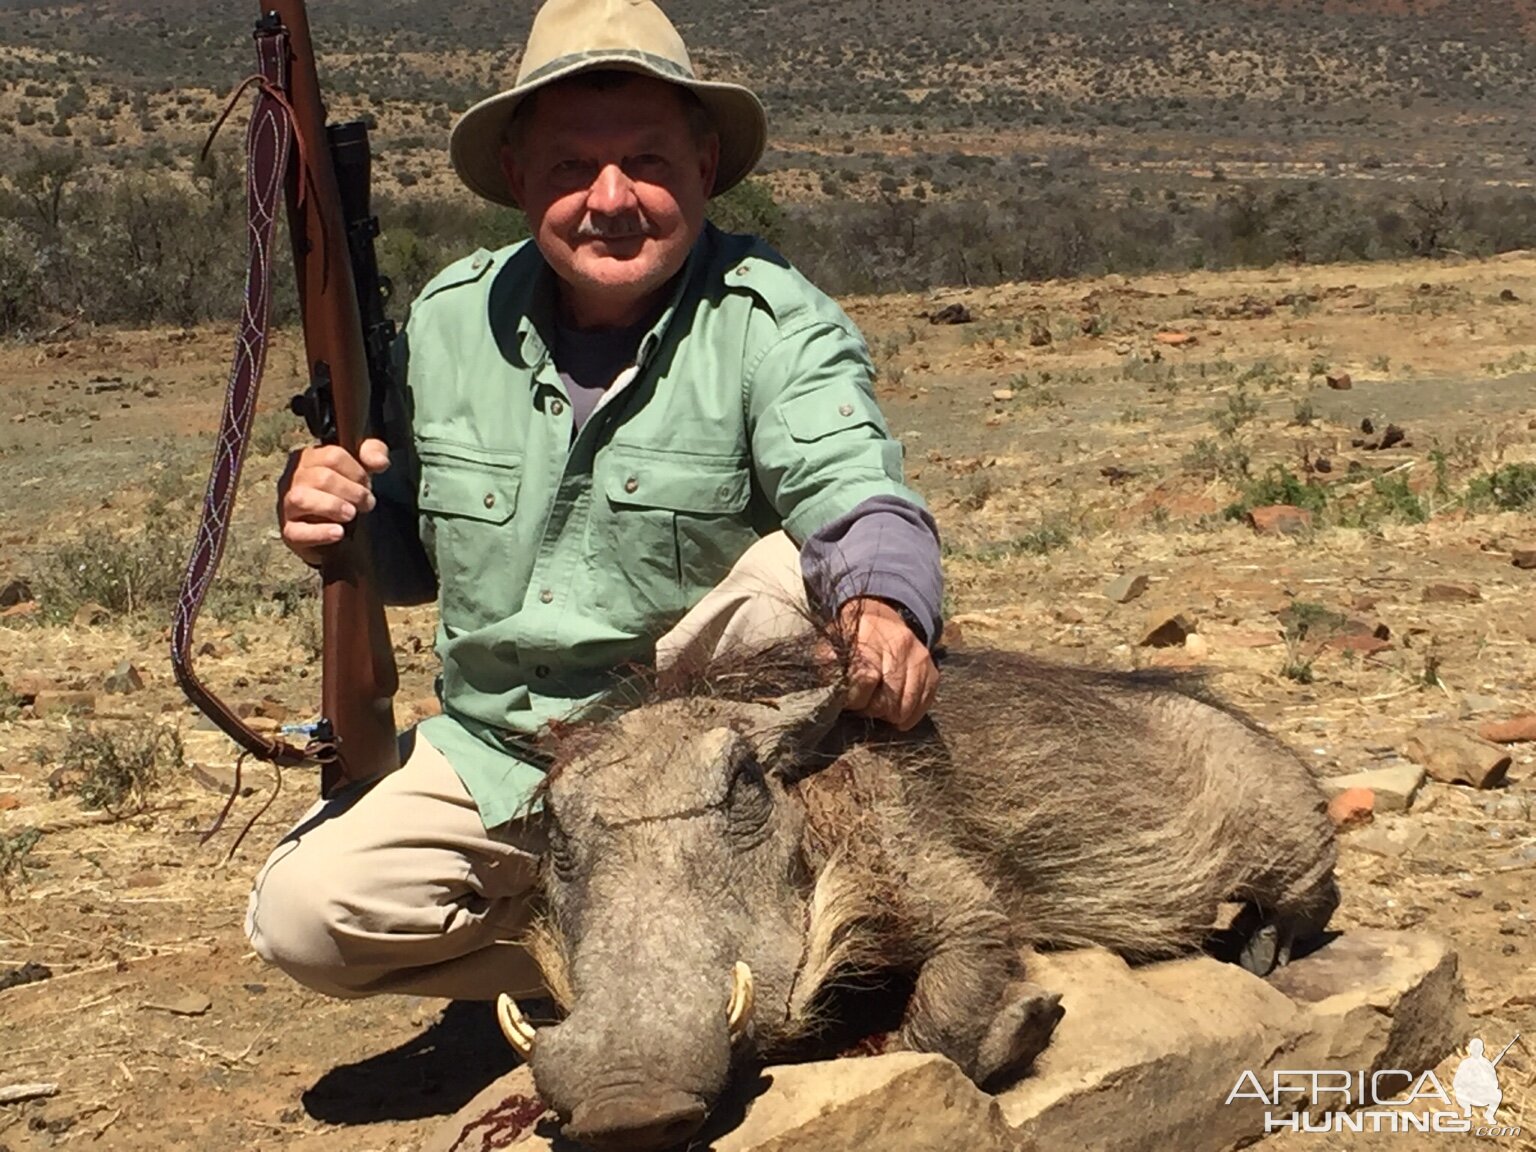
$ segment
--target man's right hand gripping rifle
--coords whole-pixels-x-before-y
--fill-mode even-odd
[[[279,517],[284,543],[306,564],[318,565],[324,547],[342,540],[345,526],[375,508],[376,499],[371,489],[371,477],[389,469],[389,452],[382,439],[364,439],[356,458],[338,445],[309,446],[292,454],[279,487]]]

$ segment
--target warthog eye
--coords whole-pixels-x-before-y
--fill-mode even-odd
[[[563,880],[569,880],[575,875],[577,862],[569,837],[550,809],[546,808],[547,852],[550,863],[556,876]]]
[[[726,799],[726,810],[732,837],[751,838],[765,829],[774,806],[763,768],[749,748],[743,746],[739,755],[733,757],[731,765],[732,776]]]

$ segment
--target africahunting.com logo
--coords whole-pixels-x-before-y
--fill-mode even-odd
[[[1482,1039],[1473,1039],[1453,1074],[1449,1092],[1432,1070],[1416,1074],[1402,1069],[1385,1069],[1372,1072],[1343,1070],[1279,1070],[1269,1073],[1267,1083],[1251,1070],[1242,1072],[1225,1103],[1251,1100],[1265,1105],[1265,1132],[1290,1131],[1322,1134],[1356,1132],[1408,1132],[1467,1133],[1482,1137],[1519,1137],[1523,1132],[1507,1114],[1502,1124],[1497,1114],[1504,1102],[1497,1067],[1519,1038],[1519,1033],[1491,1060],[1485,1054]]]

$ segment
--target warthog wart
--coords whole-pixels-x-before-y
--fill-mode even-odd
[[[995,651],[949,656],[941,698],[928,722],[905,736],[838,718],[839,688],[812,686],[808,648],[771,654],[561,734],[543,797],[550,842],[544,888],[546,909],[531,944],[564,1019],[535,1030],[506,997],[499,1008],[507,1037],[526,1054],[543,1098],[564,1118],[566,1135],[597,1148],[659,1149],[695,1134],[739,1064],[785,1051],[822,1027],[830,989],[848,980],[897,971],[914,981],[896,1044],[949,1056],[978,1083],[992,1086],[1027,1069],[1062,1015],[1057,996],[1025,979],[1021,949],[1102,945],[1136,961],[1178,955],[1207,943],[1222,903],[1246,906],[1241,962],[1261,974],[1287,959],[1294,940],[1322,931],[1337,903],[1334,838],[1322,796],[1302,760],[1249,722],[1163,676],[1093,671]]]

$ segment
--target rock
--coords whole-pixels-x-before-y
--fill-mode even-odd
[[[962,1147],[968,1152],[1015,1152],[1020,1146],[1003,1119],[998,1101],[972,1084],[953,1063],[939,1056],[896,1053],[884,1056],[771,1067],[766,1074],[767,1089],[750,1102],[741,1121],[731,1128],[727,1107],[699,1141],[716,1152],[834,1152],[868,1148],[899,1149],[903,1152],[947,1152]],[[520,1140],[512,1133],[516,1148],[536,1152],[570,1146],[551,1141],[559,1122],[542,1112],[527,1068],[515,1069],[478,1095],[424,1145],[423,1152],[476,1152],[486,1146],[480,1134],[495,1124],[492,1113],[510,1112],[513,1128],[536,1129]]]
[[[1432,1068],[1462,1041],[1468,1026],[1455,955],[1431,936],[1355,929],[1280,970],[1267,981],[1203,956],[1133,968],[1098,948],[1028,957],[1029,977],[1062,994],[1066,1015],[1034,1071],[994,1100],[969,1082],[944,1058],[906,1053],[770,1067],[735,1099],[728,1099],[698,1142],[719,1152],[840,1152],[868,1148],[918,1152],[1021,1152],[1025,1149],[1090,1148],[1104,1152],[1222,1152],[1263,1135],[1266,1109],[1258,1100],[1226,1101],[1245,1072],[1267,1085],[1275,1071],[1299,1068],[1350,1070]],[[423,1152],[480,1152],[493,1130],[502,1147],[552,1152],[556,1128],[534,1094],[531,1072],[521,1066],[488,1087],[426,1140]]]
[[[1305,534],[1313,525],[1312,512],[1290,505],[1271,505],[1254,508],[1249,511],[1247,519],[1256,532],[1262,535],[1276,536],[1280,535],[1295,536]]]
[[[1349,373],[1341,373],[1337,376],[1326,376],[1325,379],[1328,387],[1335,390],[1348,390],[1352,389],[1352,379]]]
[[[1442,728],[1422,727],[1411,734],[1403,749],[1405,755],[1424,766],[1432,778],[1445,783],[1464,783],[1480,790],[1495,787],[1503,782],[1513,758],[1501,748],[1454,730]]]
[[[1335,826],[1340,829],[1354,828],[1371,822],[1374,815],[1375,799],[1373,791],[1367,787],[1350,787],[1333,796],[1328,805],[1327,814]]]
[[[1183,647],[1188,636],[1197,629],[1193,620],[1185,614],[1156,613],[1149,620],[1148,626],[1137,645],[1143,647]]]
[[[10,580],[0,587],[0,608],[9,608],[33,599],[32,591],[27,581],[23,579],[18,578]]]
[[[1511,562],[1514,567],[1524,570],[1536,569],[1536,547],[1518,547],[1511,550]]]
[[[1051,345],[1053,341],[1053,337],[1047,326],[1038,320],[1034,320],[1031,324],[1031,331],[1029,341],[1031,347],[1045,347]]]
[[[1363,438],[1358,438],[1351,441],[1352,446],[1361,448],[1369,451],[1384,450],[1401,444],[1407,446],[1406,432],[1401,427],[1389,423],[1386,428],[1379,431],[1374,431],[1368,419],[1362,421],[1362,430],[1368,434]]]
[[[13,811],[21,807],[23,803],[19,797],[11,793],[0,793],[0,812]]]
[[[1405,825],[1389,828],[1373,827],[1351,837],[1348,843],[1371,854],[1394,859],[1415,851],[1427,837],[1427,832],[1421,827]]]
[[[123,391],[127,386],[121,378],[97,378],[87,383],[85,390],[86,395],[96,395]]]
[[[212,1008],[212,1000],[203,993],[183,989],[182,994],[162,1000],[146,1001],[140,1005],[141,1009],[162,1011],[179,1016],[202,1016]]]
[[[1425,779],[1425,769],[1418,764],[1402,763],[1394,765],[1320,780],[1319,785],[1327,796],[1333,799],[1359,789],[1369,790],[1374,796],[1374,810],[1384,812],[1401,812],[1410,808]]]
[[[1476,586],[1457,583],[1438,583],[1425,586],[1421,598],[1423,603],[1473,603],[1482,601],[1482,594]]]
[[[90,712],[95,710],[96,694],[86,691],[71,691],[49,690],[38,693],[33,703],[34,712],[39,717],[57,716],[75,712]]]
[[[1393,647],[1390,640],[1371,635],[1356,633],[1331,636],[1323,642],[1323,647],[1342,652],[1352,652],[1362,655],[1373,655]]]
[[[53,975],[52,969],[36,961],[28,961],[20,966],[9,970],[0,975],[0,992],[13,988],[49,980]]]
[[[931,324],[940,325],[955,325],[972,323],[973,317],[969,309],[963,303],[952,303],[937,311],[929,314],[928,319]]]
[[[129,694],[144,688],[143,676],[130,660],[122,660],[103,682],[103,690],[108,693],[119,694]]]
[[[1275,1070],[1300,1068],[1328,1069],[1431,1068],[1466,1035],[1466,1014],[1454,954],[1432,937],[1361,929],[1349,932],[1263,981],[1238,968],[1201,957],[1131,969],[1105,952],[1071,952],[1038,956],[1030,965],[1030,978],[1062,993],[1066,1015],[1033,1074],[1000,1096],[1004,1117],[1040,1149],[1091,1148],[1108,1152],[1216,1152],[1251,1142],[1264,1132],[1264,1105],[1255,1099],[1225,1102],[1246,1070],[1266,1084]]]
[[[1500,291],[1499,300],[1506,303],[1518,302],[1520,298],[1517,295],[1512,289],[1506,288]]]
[[[1513,793],[1508,793],[1497,797],[1490,797],[1483,807],[1485,813],[1497,819],[1518,822],[1529,822],[1532,817],[1532,801],[1529,797]]]
[[[10,620],[27,618],[37,615],[40,610],[40,605],[35,601],[28,600],[0,610],[0,619]]]
[[[1161,345],[1171,347],[1188,347],[1198,343],[1198,339],[1194,334],[1178,331],[1160,331],[1153,336],[1154,341]]]
[[[1193,661],[1200,662],[1207,660],[1210,654],[1210,643],[1206,638],[1196,633],[1190,633],[1184,640],[1184,654]]]
[[[993,390],[992,395],[993,401],[1004,402],[1013,400],[1015,396],[1014,390],[1006,388]]]
[[[73,625],[77,628],[85,628],[92,627],[107,623],[111,618],[111,612],[103,606],[94,602],[88,602],[80,607],[73,618]]]
[[[1500,744],[1536,741],[1536,714],[1528,713],[1506,720],[1485,722],[1479,729],[1479,736],[1484,740]]]
[[[1113,602],[1123,604],[1135,599],[1147,590],[1150,584],[1149,577],[1142,573],[1121,575],[1106,587],[1104,595]]]

